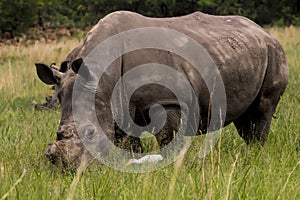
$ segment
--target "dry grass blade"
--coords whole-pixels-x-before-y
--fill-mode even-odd
[[[26,173],[26,169],[24,169],[21,176],[20,177],[9,190],[8,192],[1,197],[1,200],[3,200],[7,198],[13,190],[14,188],[15,190],[15,188],[21,181],[25,175]]]
[[[230,189],[232,178],[236,165],[237,162],[240,154],[239,152],[236,156],[236,158],[233,164],[232,163],[231,171],[229,176],[228,185],[227,183],[226,197],[224,199],[228,200],[229,198]]]
[[[168,195],[168,199],[173,199],[173,195],[175,187],[176,182],[181,165],[182,167],[183,160],[188,149],[188,145],[187,147],[186,144],[180,152],[180,156],[179,154],[178,158],[174,164],[174,171],[173,176],[172,176],[170,181]]]
[[[280,194],[279,194],[277,199],[280,199],[281,195],[285,190],[288,183],[292,174],[293,174],[297,167],[300,163],[300,161],[298,161],[296,165],[295,165],[290,173],[289,172],[288,178],[287,178],[285,183],[280,192]]]
[[[85,157],[83,157],[82,161],[76,172],[76,174],[69,188],[69,190],[68,195],[66,199],[69,200],[73,200],[74,198],[75,192],[78,184],[84,172],[87,168],[94,160],[96,157],[89,162],[88,163]]]

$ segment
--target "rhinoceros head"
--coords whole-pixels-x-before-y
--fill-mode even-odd
[[[39,63],[35,64],[37,72],[38,77],[45,83],[49,85],[54,85],[55,89],[55,93],[52,97],[51,101],[57,101],[61,104],[62,114],[59,126],[56,133],[56,140],[48,145],[46,152],[47,157],[53,164],[66,166],[71,165],[78,165],[83,155],[85,155],[85,158],[89,157],[77,133],[73,119],[72,110],[72,91],[75,77],[76,73],[68,67],[68,61],[64,61],[59,70],[54,63],[49,66]],[[76,62],[75,60],[74,65],[79,64],[80,67],[81,58]]]

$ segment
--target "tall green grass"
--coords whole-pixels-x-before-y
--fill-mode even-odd
[[[290,76],[288,88],[282,98],[276,113],[277,119],[273,119],[270,134],[264,148],[248,147],[238,135],[233,125],[223,128],[222,136],[217,145],[209,155],[204,158],[199,158],[199,148],[203,137],[197,137],[183,158],[161,170],[140,174],[125,173],[103,166],[92,166],[81,175],[77,173],[63,172],[48,162],[44,155],[44,151],[48,143],[54,140],[56,130],[60,116],[60,112],[51,110],[35,111],[31,105],[31,101],[43,102],[43,97],[52,93],[48,86],[43,85],[38,79],[35,73],[34,63],[42,61],[48,63],[61,61],[68,52],[80,42],[76,39],[49,44],[37,44],[27,47],[21,46],[17,47],[11,46],[1,47],[0,56],[0,198],[17,199],[156,199],[300,199],[300,106],[299,86],[300,70],[300,28],[291,27],[286,29],[272,28],[268,30],[271,34],[279,40],[286,52],[290,69]]]

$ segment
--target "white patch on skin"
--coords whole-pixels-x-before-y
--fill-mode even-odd
[[[274,80],[273,85],[277,85],[279,82],[280,81],[275,81]]]
[[[97,29],[99,25],[103,20],[101,19],[98,24],[97,23],[94,27],[93,25],[93,28],[88,32],[86,40],[88,42],[91,40],[93,32]],[[82,47],[85,48],[85,47],[86,46]]]
[[[93,33],[97,28],[102,21],[103,23],[103,19],[101,19],[96,25],[92,27],[92,28],[89,32],[89,33]]]
[[[174,43],[179,47],[183,47],[187,42],[188,44],[188,38],[184,37],[179,37],[181,38],[176,38],[174,39]]]

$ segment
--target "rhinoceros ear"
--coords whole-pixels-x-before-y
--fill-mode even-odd
[[[87,80],[90,78],[90,73],[88,68],[83,61],[83,59],[81,58],[79,58],[72,62],[72,63],[71,67],[74,72],[80,75]]]
[[[69,61],[63,61],[61,64],[59,71],[63,73],[65,73],[68,69],[68,65]]]
[[[57,78],[55,76],[51,69],[46,65],[41,63],[35,63],[37,74],[41,81],[42,81],[47,84],[52,85],[57,84],[59,83]]]

